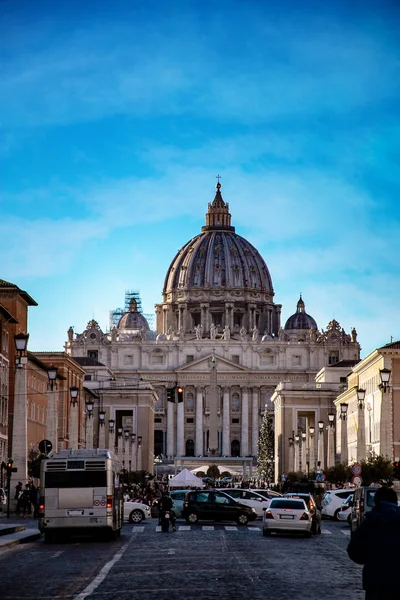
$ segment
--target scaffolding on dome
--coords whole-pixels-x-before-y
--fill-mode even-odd
[[[143,314],[149,324],[150,330],[153,330],[155,319],[155,314],[147,314],[143,313],[142,307],[142,303],[140,295],[140,290],[125,290],[125,303],[124,308],[116,308],[115,310],[109,311],[109,326],[110,330],[117,326],[119,321],[123,315],[129,311],[132,300],[136,301],[137,311]]]

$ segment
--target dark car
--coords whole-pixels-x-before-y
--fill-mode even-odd
[[[240,525],[245,525],[250,521],[255,520],[257,516],[255,510],[236,501],[227,494],[219,490],[200,490],[188,492],[186,498],[183,508],[182,515],[189,524],[196,524],[199,520],[216,521],[235,521]]]
[[[305,501],[306,505],[312,516],[312,525],[311,532],[314,534],[321,534],[322,515],[316,504],[314,497],[309,493],[286,493],[284,497],[292,498],[296,499],[297,498],[301,499]]]

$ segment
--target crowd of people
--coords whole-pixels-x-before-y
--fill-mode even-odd
[[[40,498],[40,490],[32,483],[28,483],[23,486],[22,482],[19,481],[15,488],[15,492],[14,499],[17,500],[16,511],[17,516],[30,517],[37,518],[38,509]]]

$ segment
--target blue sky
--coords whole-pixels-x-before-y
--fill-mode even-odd
[[[222,174],[223,198],[229,202],[236,231],[256,246],[269,266],[283,322],[294,312],[300,291],[320,329],[335,317],[347,331],[356,326],[364,355],[376,347],[399,337],[399,257],[400,9],[397,2],[352,2],[170,1],[36,1],[2,0],[0,8],[0,278],[14,282],[33,296],[40,306],[29,310],[30,350],[61,350],[70,324],[80,333],[93,316],[106,330],[111,309],[123,305],[125,289],[140,289],[145,312],[151,312],[161,297],[164,275],[177,250],[200,231],[209,200],[213,200],[216,173]]]

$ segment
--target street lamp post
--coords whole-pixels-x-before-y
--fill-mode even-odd
[[[109,441],[108,445],[114,452],[115,448],[115,420],[113,419],[109,419],[108,426],[109,424]]]
[[[47,438],[52,444],[53,452],[57,453],[58,447],[58,401],[57,376],[58,368],[52,365],[47,369],[48,379],[48,390],[47,397],[48,401],[47,416],[47,430],[46,434]]]
[[[104,449],[106,447],[105,438],[105,422],[106,412],[105,412],[102,407],[100,411],[99,409],[99,427],[98,444],[98,448]]]
[[[315,445],[314,441],[315,427],[310,425],[309,430],[309,472],[315,470]]]
[[[348,462],[348,446],[347,425],[347,419],[346,419],[348,408],[348,403],[341,403],[340,405],[341,433],[341,462],[347,464]]]
[[[137,439],[137,470],[140,471],[142,470],[142,436],[138,436]]]
[[[78,449],[78,416],[79,394],[79,388],[75,386],[70,387],[70,404],[71,408],[70,413],[70,442],[69,447],[72,449]]]
[[[129,449],[130,431],[126,429],[124,432],[124,467],[126,471],[128,471],[129,465]]]
[[[306,442],[307,436],[306,432],[303,431],[301,434],[301,441],[302,439],[301,448],[301,471],[306,474]]]
[[[318,428],[319,432],[318,437],[318,464],[320,469],[323,470],[325,469],[324,443],[324,421],[320,420],[319,422],[318,420]]]
[[[289,437],[289,453],[288,468],[288,472],[293,472],[294,470],[294,437]]]
[[[131,467],[132,471],[136,471],[137,469],[137,464],[136,455],[137,457],[136,450],[136,435],[135,433],[131,433]]]
[[[366,390],[361,388],[357,388],[358,412],[358,417],[357,440],[357,463],[366,458],[366,452],[365,417],[365,400]]]
[[[327,467],[329,468],[335,466],[335,449],[334,422],[336,417],[335,413],[328,413],[328,424],[327,455]]]
[[[390,390],[389,383],[390,382],[391,370],[386,368],[382,368],[384,369],[380,369],[380,376],[381,382],[379,386],[382,391],[386,392]]]
[[[117,431],[118,435],[117,442],[117,451],[120,461],[122,461],[123,447],[123,429],[122,427],[118,427]]]
[[[17,471],[13,471],[11,477],[13,481],[17,479],[25,483],[27,479],[27,396],[27,368],[26,370],[27,358],[26,353],[29,334],[18,333],[14,336],[17,358],[16,362],[14,406],[12,428],[12,453],[13,467]]]
[[[94,404],[92,400],[87,400],[86,403],[86,449],[93,449],[93,414]]]

